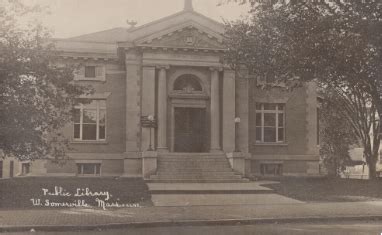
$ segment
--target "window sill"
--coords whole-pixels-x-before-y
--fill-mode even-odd
[[[253,145],[258,146],[288,146],[288,143],[256,143]]]
[[[83,82],[106,82],[106,79],[102,78],[85,78],[81,77],[83,78],[75,78],[74,81]]]
[[[74,140],[69,143],[71,144],[87,144],[102,145],[106,145],[109,143],[106,141],[83,141],[77,140],[79,141]]]

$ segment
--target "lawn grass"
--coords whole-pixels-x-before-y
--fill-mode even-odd
[[[74,196],[78,188],[86,190],[87,187],[93,192],[109,192],[111,195],[109,202],[117,202],[121,204],[138,204],[141,206],[146,206],[151,205],[151,196],[145,183],[142,179],[110,178],[89,178],[69,177],[65,178],[55,177],[30,177],[26,178],[17,178],[0,180],[0,208],[17,209],[30,209],[34,208],[43,209],[52,207],[37,206],[33,206],[31,199],[40,199],[43,203],[47,200],[58,202],[73,202],[77,200],[86,200],[86,203],[92,206],[97,206],[98,204],[93,196]],[[55,193],[55,186],[61,187],[72,195],[68,196],[64,196],[44,195],[43,188],[47,189],[51,192]],[[103,195],[98,197],[102,199],[106,199]]]
[[[280,184],[271,184],[266,186],[273,189],[276,193],[299,200],[309,202],[346,202],[359,201],[382,200],[382,180],[375,180],[371,181],[367,180],[351,179],[341,179],[319,178],[280,178]]]

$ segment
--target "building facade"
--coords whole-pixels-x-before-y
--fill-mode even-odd
[[[183,164],[190,166],[188,170],[210,178],[209,169],[226,166],[225,161],[235,176],[264,175],[318,175],[317,116],[316,91],[313,83],[289,92],[280,89],[262,90],[259,83],[242,72],[233,70],[224,64],[223,25],[194,11],[191,1],[185,1],[185,7],[183,11],[140,27],[118,28],[55,41],[61,62],[79,64],[80,68],[75,77],[76,83],[94,86],[95,93],[87,98],[93,100],[89,103],[75,107],[74,122],[68,125],[63,132],[70,138],[72,150],[68,153],[70,159],[63,165],[58,165],[49,160],[31,162],[29,175],[72,176],[118,176],[160,179],[160,173],[178,178]]]

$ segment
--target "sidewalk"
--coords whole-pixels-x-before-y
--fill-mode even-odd
[[[300,203],[294,204],[260,205],[195,206],[183,207],[154,207],[134,208],[114,210],[73,209],[51,210],[0,210],[0,232],[9,231],[26,231],[32,228],[36,230],[54,231],[90,229],[99,228],[118,228],[132,226],[140,226],[144,227],[153,226],[190,225],[253,223],[298,222],[309,222],[327,220],[339,220],[356,219],[363,220],[382,219],[382,201],[376,202],[326,203]]]

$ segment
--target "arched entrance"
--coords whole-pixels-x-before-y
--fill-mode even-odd
[[[209,147],[208,110],[207,102],[208,96],[206,93],[201,81],[197,76],[190,74],[185,74],[178,77],[173,84],[172,90],[170,95],[171,101],[172,139],[171,148],[172,152],[208,152]]]

